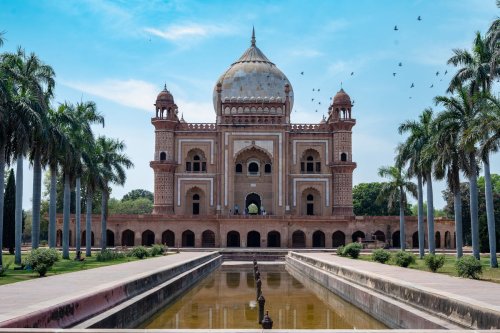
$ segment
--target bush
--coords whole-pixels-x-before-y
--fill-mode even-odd
[[[416,261],[415,255],[413,253],[404,251],[401,250],[396,253],[394,257],[395,264],[401,267],[407,267],[411,264],[415,263]]]
[[[163,255],[166,251],[166,246],[162,244],[153,244],[151,249],[150,250],[150,255],[153,257],[159,255]]]
[[[111,260],[120,259],[125,257],[125,254],[121,252],[119,252],[115,250],[108,249],[104,249],[96,255],[96,260],[100,262],[111,261]]]
[[[482,273],[482,268],[481,264],[479,260],[472,256],[464,256],[456,261],[456,267],[458,276],[467,278],[478,279]]]
[[[336,254],[340,256],[343,256],[343,252],[344,246],[342,245],[338,247],[336,251]]]
[[[2,266],[0,266],[0,277],[2,277],[6,275],[7,273],[7,271],[10,267],[11,263],[7,263],[9,264],[6,264]]]
[[[434,273],[442,267],[445,263],[445,256],[443,255],[439,255],[429,254],[424,257],[424,258],[426,266]]]
[[[45,276],[47,271],[53,266],[53,264],[59,260],[59,253],[54,249],[50,249],[41,248],[32,250],[25,260],[24,265],[31,267],[32,270],[38,273],[40,277]]]
[[[138,247],[134,247],[129,253],[129,256],[134,256],[140,259],[141,259],[145,258],[149,256],[149,252],[146,247],[142,246],[136,246]]]
[[[347,257],[349,256],[354,259],[358,258],[362,248],[362,245],[359,243],[354,242],[347,245],[342,249],[342,256]]]
[[[380,263],[384,264],[390,260],[391,256],[390,252],[386,250],[382,249],[377,249],[373,251],[372,256],[372,260]]]

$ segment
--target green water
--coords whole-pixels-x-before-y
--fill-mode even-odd
[[[223,265],[203,280],[173,304],[161,310],[147,322],[143,324],[140,328],[157,329],[220,329],[233,328],[250,329],[260,328],[258,321],[258,306],[256,299],[255,283],[252,266],[248,265]],[[273,328],[280,329],[376,329],[387,328],[383,324],[354,306],[344,301],[318,284],[292,271],[288,272],[283,264],[261,265],[262,292],[266,300],[265,308],[274,322]]]

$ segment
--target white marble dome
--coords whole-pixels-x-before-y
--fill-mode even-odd
[[[221,98],[223,102],[228,98],[232,101],[234,97],[238,101],[246,102],[255,101],[285,101],[285,85],[289,83],[290,89],[289,97],[290,101],[290,111],[293,106],[293,89],[288,79],[263,53],[255,44],[255,37],[253,34],[251,45],[236,62],[233,63],[225,73],[221,75],[217,81],[213,91],[213,96],[214,110],[216,107],[217,87],[217,83],[221,82],[222,86]]]

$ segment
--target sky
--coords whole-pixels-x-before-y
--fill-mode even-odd
[[[156,96],[166,83],[187,122],[216,122],[212,101],[212,91],[217,79],[250,45],[251,29],[255,26],[257,45],[285,74],[293,86],[295,97],[294,109],[291,118],[293,123],[318,123],[326,113],[330,99],[342,86],[354,102],[352,114],[357,123],[353,130],[353,160],[357,162],[353,183],[384,181],[377,175],[378,167],[393,164],[395,146],[405,138],[397,133],[398,125],[406,120],[416,119],[425,108],[431,107],[437,112],[443,109],[432,102],[435,96],[444,95],[451,76],[457,69],[446,64],[454,48],[470,48],[476,31],[484,33],[499,13],[494,0],[390,0],[233,1],[181,1],[27,0],[1,0],[0,5],[0,31],[6,31],[6,41],[0,52],[13,51],[20,46],[54,68],[56,75],[56,94],[53,104],[94,100],[106,120],[104,128],[95,127],[96,133],[123,140],[127,146],[126,152],[136,166],[127,172],[127,181],[124,187],[113,187],[112,197],[120,198],[132,189],[141,188],[153,191],[153,170],[148,166],[154,151],[154,129],[151,124]],[[23,207],[30,210],[32,193],[32,172],[26,162],[24,186]],[[434,184],[435,208],[441,208],[445,205],[441,192],[446,186],[437,180]],[[500,173],[500,153],[491,157],[491,173]],[[493,90],[499,92],[498,83]]]

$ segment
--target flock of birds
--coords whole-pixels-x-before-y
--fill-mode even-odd
[[[440,81],[443,81],[443,77],[447,75],[449,70],[445,70],[442,74],[439,70],[435,72],[435,77],[437,78],[441,75]],[[311,97],[311,103],[313,103],[317,106],[323,104],[319,101],[317,97]],[[409,86],[410,90],[416,87],[414,82],[412,82]],[[321,88],[312,88],[312,92],[320,92]],[[399,26],[395,25],[393,30],[396,32],[400,31]],[[398,71],[394,71],[393,70],[392,75],[394,78],[398,75]],[[403,62],[398,62],[397,67],[403,67]],[[422,21],[422,17],[420,15],[417,17],[417,21]],[[429,88],[434,88],[434,84],[435,83],[431,82]],[[352,71],[351,70],[350,75],[350,76],[354,76],[356,72]],[[302,71],[301,70],[300,75],[304,76],[306,72]],[[319,109],[315,109],[315,113],[317,113]],[[412,96],[410,94],[409,99],[412,99]],[[354,100],[353,100],[352,101],[353,106],[355,102]],[[332,99],[332,97],[330,97],[330,102]],[[341,83],[341,88],[342,86],[342,81]],[[297,112],[297,110],[294,111]]]

